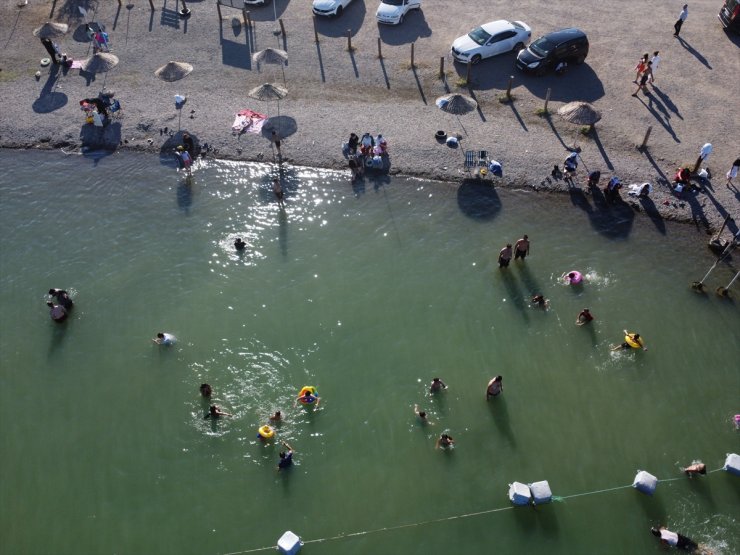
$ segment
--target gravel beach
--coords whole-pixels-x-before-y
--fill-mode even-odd
[[[175,139],[168,134],[183,129],[213,149],[208,156],[241,160],[273,160],[274,154],[267,135],[231,134],[235,112],[247,108],[276,116],[278,105],[250,99],[246,91],[268,81],[284,85],[289,93],[279,104],[283,163],[338,169],[350,175],[340,148],[350,132],[382,134],[389,140],[392,162],[391,172],[461,184],[465,149],[484,149],[504,166],[504,177],[495,181],[496,186],[567,193],[573,198],[573,210],[597,210],[585,186],[587,170],[600,169],[602,186],[614,174],[625,184],[621,197],[636,211],[662,218],[693,223],[702,234],[716,231],[728,213],[737,220],[740,204],[740,177],[729,187],[725,175],[740,154],[737,92],[740,72],[739,37],[724,32],[717,18],[719,0],[692,3],[679,40],[673,37],[673,25],[683,3],[679,1],[650,5],[634,0],[610,3],[556,0],[547,4],[524,0],[514,5],[495,0],[423,1],[421,12],[411,12],[399,27],[379,26],[374,17],[378,2],[353,1],[339,18],[316,20],[317,44],[310,1],[269,0],[265,6],[248,8],[252,26],[245,26],[241,10],[223,6],[219,19],[215,1],[187,1],[191,17],[179,18],[180,3],[170,0],[149,1],[31,0],[20,8],[15,0],[0,5],[0,36],[5,52],[0,67],[0,148],[63,148],[65,153],[86,147],[157,152],[169,149]],[[584,65],[570,67],[564,75],[527,76],[514,68],[514,53],[488,59],[472,68],[471,83],[465,85],[466,66],[454,64],[448,50],[452,41],[480,23],[500,18],[526,21],[535,37],[559,28],[577,26],[589,34],[590,53]],[[48,20],[69,23],[69,33],[56,41],[71,59],[84,59],[92,53],[80,7],[109,33],[111,50],[121,62],[106,75],[87,76],[78,70],[38,65],[47,54],[33,30]],[[102,133],[85,123],[78,101],[97,95],[106,83],[124,109]],[[677,199],[669,185],[677,166],[694,164],[702,144],[712,142],[714,151],[705,164],[712,177],[696,182],[700,190]],[[591,102],[603,117],[589,135],[557,116],[558,107],[575,99]],[[660,50],[661,61],[648,95],[631,96],[635,89],[633,68],[641,54]],[[434,99],[449,92],[469,93],[479,102],[478,110],[459,118],[439,111]],[[571,147],[582,149],[575,187],[549,178],[553,164],[561,165]],[[172,59],[193,64],[193,73],[178,82],[161,82],[153,72]],[[285,67],[253,64],[251,54],[267,47],[286,49],[289,61]],[[655,190],[647,202],[627,195],[627,184],[651,182]],[[437,129],[462,135],[461,148],[453,149],[434,140]],[[175,111],[174,94],[188,97],[182,112]],[[637,149],[650,125],[652,130],[646,150]],[[511,75],[513,102],[502,102]],[[549,87],[549,116],[539,115]],[[439,78],[440,58],[444,58],[445,78]],[[286,35],[281,34],[275,15],[282,20]],[[724,238],[738,229],[732,221]]]

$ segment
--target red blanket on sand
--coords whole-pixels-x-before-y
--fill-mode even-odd
[[[237,113],[236,117],[232,126],[232,130],[239,133],[246,132],[259,134],[268,116],[246,109]]]

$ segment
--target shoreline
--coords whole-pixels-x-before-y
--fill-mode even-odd
[[[210,144],[217,159],[264,162],[273,161],[272,146],[266,134],[233,136],[230,126],[236,112],[247,107],[280,119],[283,161],[300,166],[350,171],[340,149],[350,132],[382,134],[390,141],[391,175],[423,178],[459,186],[468,177],[462,172],[465,150],[485,150],[504,166],[504,178],[493,178],[496,187],[570,195],[575,209],[591,212],[603,209],[586,191],[586,174],[595,168],[601,171],[600,189],[615,174],[623,182],[622,199],[635,211],[653,218],[693,224],[708,236],[719,229],[727,213],[738,222],[740,191],[724,187],[724,174],[739,153],[731,137],[740,135],[739,122],[725,115],[738,68],[736,44],[717,29],[715,2],[702,0],[692,8],[692,17],[678,42],[669,32],[657,34],[653,22],[638,18],[644,4],[631,0],[619,6],[600,6],[596,19],[573,19],[569,2],[556,0],[544,15],[535,0],[522,0],[520,17],[533,25],[533,38],[557,25],[556,21],[577,23],[588,32],[592,48],[585,65],[573,67],[563,76],[532,77],[512,69],[513,53],[491,58],[474,67],[470,85],[459,85],[467,69],[449,58],[450,40],[468,31],[488,8],[486,0],[470,0],[470,8],[450,22],[443,1],[429,0],[398,27],[377,26],[369,6],[354,1],[340,18],[316,20],[317,45],[310,8],[277,2],[287,35],[274,34],[273,6],[251,8],[251,28],[240,21],[241,10],[226,10],[219,20],[212,5],[194,1],[189,19],[165,19],[165,10],[133,5],[122,12],[115,4],[97,3],[87,11],[91,20],[104,24],[120,63],[106,75],[91,76],[53,66],[38,68],[38,61],[46,52],[31,31],[49,18],[50,1],[32,0],[26,7],[0,6],[0,16],[17,23],[3,35],[7,54],[0,67],[0,92],[6,100],[0,127],[0,149],[95,148],[158,154],[169,147],[173,130],[188,131],[197,142]],[[610,40],[621,34],[660,48],[665,60],[648,95],[631,98],[633,44]],[[676,198],[669,183],[677,166],[693,164],[699,147],[709,140],[715,149],[707,164],[713,177],[701,183],[703,191]],[[84,120],[76,101],[96,95],[102,88],[113,89],[124,110],[101,133]],[[74,60],[92,53],[81,15],[65,5],[57,7],[52,19],[70,24],[69,33],[58,42]],[[556,115],[557,108],[572,100],[589,100],[604,116],[588,136]],[[473,95],[479,109],[458,119],[437,109],[434,99],[451,91]],[[550,172],[576,146],[582,149],[575,187],[550,179]],[[278,105],[249,99],[246,91],[265,82],[283,82],[290,92]],[[196,69],[181,81],[162,82],[153,71],[170,60],[188,61]],[[267,47],[286,49],[290,60],[285,67],[252,64],[251,53]],[[655,190],[647,204],[626,194],[630,184],[651,182]],[[434,140],[436,130],[464,136],[459,149],[448,148]],[[689,73],[702,81],[702,95],[692,93],[683,82]],[[655,18],[674,20],[670,7],[655,7]],[[514,77],[513,102],[502,101],[510,76]],[[173,94],[183,94],[187,99],[183,111],[174,110]],[[654,127],[646,150],[637,150],[648,125]],[[550,88],[549,116],[539,114]],[[408,45],[416,46],[415,65],[408,63]],[[351,29],[353,50],[347,50],[346,29]],[[443,80],[438,74],[441,53],[446,67]],[[375,39],[383,44],[383,58],[377,57]],[[725,233],[736,233],[737,223],[730,223]]]

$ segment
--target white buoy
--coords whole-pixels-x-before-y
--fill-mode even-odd
[[[531,500],[531,492],[529,486],[525,484],[517,482],[509,484],[509,489],[508,496],[511,502],[515,505],[528,505]]]
[[[529,487],[532,495],[533,503],[536,505],[540,504],[549,503],[552,498],[552,493],[548,481],[545,480],[529,484]]]
[[[295,555],[301,550],[302,543],[299,537],[291,531],[287,531],[278,539],[277,548],[280,553],[286,555]]]
[[[731,473],[736,475],[740,475],[740,455],[732,453],[733,454],[727,454],[727,456],[723,470]]]
[[[649,495],[653,494],[657,486],[658,478],[646,471],[638,471],[632,484],[635,489]]]

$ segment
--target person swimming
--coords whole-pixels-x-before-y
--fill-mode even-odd
[[[544,298],[544,296],[540,294],[535,294],[531,299],[531,304],[533,307],[545,309],[549,308],[549,300]]]
[[[209,411],[204,417],[204,419],[218,419],[223,416],[232,417],[233,415],[227,412],[222,410],[216,405],[212,405],[209,407]]]
[[[486,393],[486,400],[493,396],[494,397],[499,395],[503,390],[502,376],[499,375],[490,380],[487,386]]]
[[[212,387],[208,384],[206,383],[202,383],[199,389],[202,396],[202,397],[206,398],[210,398],[212,394]]]
[[[707,471],[706,470],[706,464],[699,461],[695,461],[690,465],[686,467],[681,469],[687,476],[692,477],[696,475],[706,475]]]
[[[51,288],[48,293],[51,297],[56,298],[57,302],[67,311],[71,311],[74,306],[74,304],[67,291],[61,289]]]
[[[581,326],[590,322],[594,319],[590,312],[588,308],[584,308],[577,316],[576,325]]]
[[[283,441],[282,444],[288,450],[279,452],[279,461],[277,467],[278,471],[289,468],[293,463],[292,459],[294,451],[293,449],[287,442]]]
[[[56,305],[50,301],[46,303],[50,310],[50,316],[53,321],[57,323],[63,322],[68,316],[68,311],[61,305]]]
[[[246,248],[247,243],[243,241],[239,236],[238,238],[236,238],[234,242],[234,246],[237,251],[242,251]]]
[[[176,342],[176,337],[171,334],[163,332],[157,333],[155,338],[152,339],[153,342],[160,345],[171,346]]]
[[[281,422],[282,420],[282,416],[281,411],[277,410],[273,415],[269,417],[269,420],[273,422]]]
[[[446,433],[442,433],[436,442],[436,448],[446,449],[450,447],[454,446],[454,439],[450,435]]]
[[[440,378],[436,377],[432,380],[430,387],[430,393],[432,394],[442,390],[443,389],[447,389],[448,386],[440,379]]]

